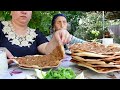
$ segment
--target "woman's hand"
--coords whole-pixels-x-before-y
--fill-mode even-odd
[[[54,33],[53,38],[57,39],[55,40],[58,41],[60,43],[64,44],[62,45],[69,43],[71,40],[72,36],[68,31],[63,29],[64,30],[59,30]]]
[[[8,64],[14,63],[13,60],[14,59],[8,59]]]
[[[13,62],[13,60],[12,60],[14,57],[8,49],[6,47],[6,53],[8,60],[8,64],[14,63]]]
[[[38,51],[44,54],[49,54],[57,47],[55,46],[62,45],[69,43],[71,41],[72,35],[66,30],[59,30],[57,31],[56,31],[53,35],[52,39],[47,43],[42,44],[38,46]]]

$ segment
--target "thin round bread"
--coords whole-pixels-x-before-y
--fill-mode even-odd
[[[12,61],[16,62],[20,67],[27,68],[37,68],[38,69],[45,68],[58,67],[58,66],[64,57],[65,55],[64,47],[61,45],[58,46],[52,51],[53,52],[47,55],[28,55],[23,57],[19,57],[15,58],[16,59]]]

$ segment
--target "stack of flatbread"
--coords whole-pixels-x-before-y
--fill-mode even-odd
[[[39,69],[48,68],[57,67],[60,63],[62,59],[63,59],[65,54],[64,47],[61,45],[58,46],[52,51],[53,52],[47,55],[30,55],[22,57],[18,57],[13,60],[15,62],[21,67],[24,68],[35,68]]]
[[[112,44],[114,45],[104,46],[103,44],[95,42],[86,42],[84,43],[78,43],[74,44],[69,47],[72,53],[71,55],[72,57],[71,62],[78,64],[78,65],[86,67],[99,73],[106,73],[116,71],[120,71],[120,49],[119,45],[116,45]]]

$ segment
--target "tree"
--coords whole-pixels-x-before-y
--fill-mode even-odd
[[[69,30],[72,35],[78,28],[78,24],[80,17],[83,17],[81,16],[86,15],[81,11],[33,11],[32,19],[31,20],[29,24],[30,27],[32,28],[36,28],[40,29],[40,31],[46,35],[49,35],[50,34],[51,22],[53,15],[60,13],[61,13],[65,14],[69,23],[71,27],[71,30]],[[0,20],[9,20],[11,19],[10,12],[11,11],[0,11]]]
[[[93,12],[86,12],[86,17],[82,17],[81,19],[81,23],[79,24],[79,28],[74,34],[76,37],[81,38],[85,40],[90,40],[103,38],[103,32],[104,34],[103,27],[102,12],[95,11],[97,12],[91,11]],[[109,28],[108,27],[110,24],[107,19],[105,22],[105,28]]]

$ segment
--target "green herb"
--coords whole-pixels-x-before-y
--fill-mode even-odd
[[[72,69],[70,68],[66,68],[60,67],[62,68],[58,68],[57,70],[50,69],[46,74],[44,77],[44,79],[73,79],[77,76],[76,75]]]

